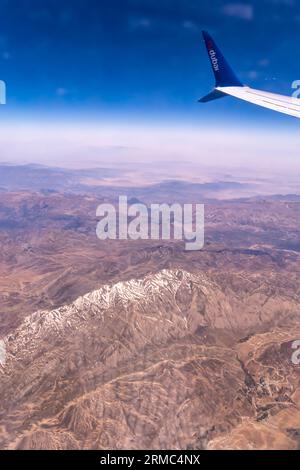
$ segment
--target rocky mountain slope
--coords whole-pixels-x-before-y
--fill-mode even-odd
[[[299,296],[284,289],[269,291],[261,279],[257,286],[254,279],[237,275],[224,285],[221,279],[205,273],[176,269],[164,269],[137,279],[106,284],[68,304],[52,310],[40,310],[25,317],[18,327],[3,338],[6,348],[5,363],[0,366],[1,420],[0,447],[11,449],[49,449],[170,448],[174,449],[197,448],[299,448],[300,399],[300,369],[291,362],[291,342],[300,337],[299,316]]]

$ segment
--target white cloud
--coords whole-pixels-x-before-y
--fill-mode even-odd
[[[11,57],[11,53],[8,51],[3,51],[1,55],[4,60],[9,60]]]
[[[223,13],[227,16],[229,16],[244,19],[242,20],[247,20],[249,21],[253,19],[254,15],[254,13],[253,6],[249,4],[235,3],[227,3],[223,8]]]
[[[268,67],[270,63],[269,59],[265,58],[260,60],[259,59],[258,65],[261,67]]]
[[[135,29],[146,29],[150,28],[151,24],[151,22],[149,18],[145,17],[140,17],[138,18],[130,18],[129,23],[130,28]]]
[[[257,71],[256,70],[252,70],[248,72],[247,75],[249,79],[253,80],[257,79],[259,75]]]
[[[188,30],[193,31],[198,31],[198,29],[195,23],[189,20],[185,20],[183,23],[183,27]]]
[[[68,94],[68,90],[66,88],[62,87],[58,87],[56,90],[56,95],[60,97],[63,97]]]

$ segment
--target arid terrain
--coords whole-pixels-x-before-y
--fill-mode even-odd
[[[292,363],[292,342],[300,338],[300,197],[295,194],[245,197],[242,183],[226,181],[196,183],[169,181],[133,187],[104,184],[83,184],[74,175],[51,172],[51,179],[45,169],[26,168],[27,179],[7,167],[0,185],[0,340],[6,351],[5,360],[0,361],[0,449],[300,449],[300,366]],[[96,207],[101,202],[115,203],[119,194],[125,194],[135,202],[205,202],[205,245],[202,250],[187,252],[182,241],[120,240],[100,241],[96,236]],[[237,198],[221,196],[228,190],[237,192]],[[35,185],[30,184],[28,178],[33,178]],[[111,175],[107,169],[104,178]]]

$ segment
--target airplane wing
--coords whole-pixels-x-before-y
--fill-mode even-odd
[[[217,99],[228,95],[278,112],[290,115],[295,117],[300,118],[300,100],[296,98],[272,93],[251,88],[242,84],[236,76],[213,39],[207,32],[203,31],[203,35],[205,43],[211,63],[216,82],[214,90],[198,101],[202,103]]]

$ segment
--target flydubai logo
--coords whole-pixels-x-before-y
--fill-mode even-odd
[[[217,58],[216,53],[212,48],[209,52],[209,53],[211,60],[213,68],[215,71],[219,71],[218,59]]]

